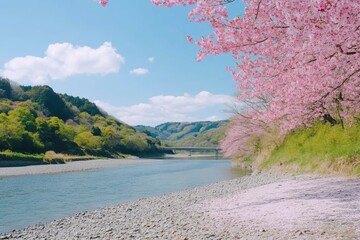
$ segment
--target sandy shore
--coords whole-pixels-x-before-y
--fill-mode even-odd
[[[309,175],[295,176],[257,175],[237,179],[161,196],[143,199],[115,206],[77,214],[73,216],[48,223],[29,227],[23,230],[0,235],[0,239],[179,239],[183,240],[216,239],[360,239],[360,179],[353,179],[337,177],[322,177]]]
[[[81,171],[95,169],[100,168],[122,166],[132,164],[149,163],[154,162],[162,160],[139,159],[135,158],[132,159],[131,158],[127,159],[115,159],[93,160],[79,161],[69,162],[65,164],[59,164],[39,165],[19,167],[0,167],[0,177],[19,176],[23,175],[46,174],[51,174],[65,172],[77,171]]]

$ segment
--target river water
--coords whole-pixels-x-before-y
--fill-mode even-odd
[[[50,221],[56,219],[66,217],[78,212],[90,210],[150,196],[154,196],[208,184],[224,180],[232,179],[240,176],[231,167],[231,162],[227,160],[166,160],[160,162],[99,169],[88,171],[43,175],[11,177],[0,179],[0,232],[6,232],[15,229],[20,229],[33,224]]]

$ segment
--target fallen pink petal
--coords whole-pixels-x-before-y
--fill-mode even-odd
[[[108,0],[100,0],[100,4],[104,7],[108,4]]]

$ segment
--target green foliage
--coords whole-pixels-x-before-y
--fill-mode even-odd
[[[50,150],[54,150],[58,152],[73,153],[80,152],[78,147],[74,144],[73,139],[76,134],[75,129],[70,125],[65,125],[63,121],[56,117],[52,117],[49,119],[45,119],[39,116],[36,120],[37,131],[39,135],[40,140],[44,143],[44,150],[46,151]]]
[[[28,109],[21,108],[17,108],[9,112],[9,116],[2,112],[0,115],[0,150],[10,149],[14,151],[30,153],[35,152],[40,152],[43,146],[39,139],[38,134],[34,132],[36,130],[34,117]]]
[[[101,129],[99,127],[95,126],[94,125],[91,129],[91,131],[92,135],[97,136],[101,136]]]
[[[76,156],[58,153],[52,151],[48,151],[44,154],[27,154],[15,152],[9,151],[11,150],[7,150],[0,153],[0,167],[18,166],[37,165],[43,164],[64,163],[71,161],[83,160],[98,159],[98,157],[90,156],[89,155],[83,156]]]
[[[344,129],[339,125],[332,126],[328,124],[316,123],[312,127],[298,130],[290,134],[285,138],[284,143],[272,151],[271,156],[261,164],[261,168],[270,168],[275,166],[279,166],[290,169],[297,168],[296,171],[303,172],[325,172],[323,173],[340,172],[351,174],[360,175],[360,124],[355,124]]]
[[[224,138],[225,127],[219,127],[221,128],[212,129],[203,133],[200,133],[185,137],[179,140],[173,141],[168,141],[164,142],[168,145],[173,146],[177,146],[192,147],[190,146],[199,147],[207,147],[218,146],[220,141]]]
[[[3,98],[10,98],[11,96],[11,87],[10,83],[8,79],[0,78],[0,99]]]
[[[59,153],[57,153],[53,151],[48,151],[44,154],[43,158],[43,162],[48,163],[64,163],[72,161],[83,160],[97,159],[97,157],[87,155],[85,156],[76,156]]]
[[[220,141],[224,136],[227,126],[228,121],[219,121],[215,122],[205,121],[204,122],[182,123],[178,122],[170,123],[166,123],[159,125],[155,127],[138,126],[134,127],[139,131],[140,131],[149,136],[156,137],[164,141],[166,145],[175,146],[188,146],[205,147],[218,146]]]
[[[19,122],[24,126],[25,130],[31,132],[35,132],[36,130],[35,118],[33,114],[31,113],[29,109],[23,107],[19,107],[13,110],[8,113],[8,117],[14,121]]]
[[[67,95],[68,94],[62,94],[64,95],[60,95],[63,99],[69,103],[74,106],[81,112],[85,112],[92,116],[99,115],[104,117],[105,116],[95,104],[84,98],[75,97]]]
[[[0,167],[15,166],[34,165],[39,164],[43,164],[43,155],[41,154],[28,154],[13,152],[9,150],[7,150],[3,152],[0,152]]]
[[[45,113],[48,116],[55,116],[65,121],[66,120],[74,117],[74,114],[59,95],[54,92],[50,87],[46,86],[35,86],[30,89],[27,93],[30,98],[32,101],[36,102],[42,106],[47,110]]]
[[[90,131],[86,131],[77,135],[74,140],[77,145],[86,152],[96,152],[101,150],[102,142],[102,138],[98,136],[94,136]]]
[[[8,113],[11,109],[11,101],[10,101],[6,99],[4,100],[0,100],[0,114],[1,112],[5,113]]]
[[[5,79],[0,79],[0,93],[2,97],[0,100],[0,151],[11,150],[9,151],[31,154],[48,152],[46,159],[50,160],[70,156],[74,159],[73,155],[93,155],[109,157],[113,156],[118,157],[124,154],[143,155],[146,153],[159,153],[160,141],[152,137],[142,133],[137,132],[134,128],[120,122],[114,118],[103,113],[97,108],[95,104],[86,99],[64,95],[58,95],[49,86],[18,86]],[[56,154],[50,154],[56,152]]]

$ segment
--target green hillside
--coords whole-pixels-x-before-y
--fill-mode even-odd
[[[220,141],[223,137],[226,129],[228,121],[216,121],[215,122],[207,121],[187,123],[188,122],[171,122],[162,124],[155,127],[141,126],[134,126],[139,131],[141,131],[146,133],[161,140],[165,144],[169,146],[182,146],[186,147],[188,146],[205,147],[218,146]]]
[[[29,154],[42,154],[49,151],[53,151],[57,153],[80,155],[90,155],[108,157],[117,157],[123,154],[142,155],[158,153],[161,142],[159,140],[144,133],[137,132],[135,129],[123,123],[108,115],[87,99],[56,93],[48,86],[19,86],[11,82],[7,79],[0,78],[0,152],[13,152]]]

